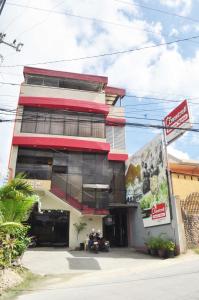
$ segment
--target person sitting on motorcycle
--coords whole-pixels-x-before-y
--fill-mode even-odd
[[[88,244],[89,249],[90,249],[94,241],[96,234],[94,227],[89,235],[89,239]]]

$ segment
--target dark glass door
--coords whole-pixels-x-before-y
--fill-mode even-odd
[[[30,234],[36,237],[36,239],[38,246],[68,246],[69,244],[69,212],[57,210],[53,210],[49,211],[46,210],[41,213],[37,212],[35,212],[32,214],[29,222],[31,226],[31,230]]]
[[[105,218],[104,220],[103,227],[103,234],[106,239],[109,240],[112,247],[127,247],[128,245],[127,225],[127,210],[122,208],[118,208],[116,209],[111,209],[110,212],[110,217],[112,220],[112,222],[107,223]]]

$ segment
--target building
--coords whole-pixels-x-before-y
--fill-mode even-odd
[[[173,194],[178,197],[182,200],[185,200],[190,194],[195,193],[199,193],[199,162],[197,161],[189,160],[185,160],[179,159],[171,155],[169,155],[169,166],[171,173],[172,182]]]
[[[32,228],[39,237],[40,243],[47,245],[55,244],[75,247],[80,242],[84,241],[92,228],[103,230],[112,240],[112,244],[127,245],[127,210],[121,208],[125,203],[125,161],[128,157],[125,150],[125,126],[124,110],[121,106],[121,100],[125,94],[125,90],[108,86],[108,77],[88,75],[34,68],[24,67],[24,81],[21,85],[9,165],[13,177],[20,172],[25,172],[28,178],[40,197],[42,214],[35,211],[31,218]],[[74,223],[85,222],[87,225],[77,241]]]

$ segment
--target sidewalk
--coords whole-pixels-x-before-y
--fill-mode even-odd
[[[123,269],[128,270],[138,271],[170,264],[178,263],[182,260],[187,260],[195,258],[198,259],[198,255],[190,251],[187,255],[182,255],[173,259],[163,260],[149,255],[136,252],[134,249],[128,248],[111,249],[110,253],[100,253],[96,254],[85,251],[68,251],[67,249],[59,248],[36,248],[34,249],[29,249],[24,255],[22,262],[24,266],[28,268],[34,273],[42,275],[52,274],[50,275],[75,273],[76,274],[103,271],[110,271],[110,272],[122,270]]]

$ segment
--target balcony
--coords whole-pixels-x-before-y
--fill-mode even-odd
[[[102,92],[85,91],[81,90],[76,90],[65,88],[52,87],[46,86],[36,85],[32,85],[23,83],[21,86],[20,95],[20,96],[39,97],[59,98],[68,99],[72,99],[83,100],[92,102],[96,102],[100,104],[105,104],[105,94]]]

